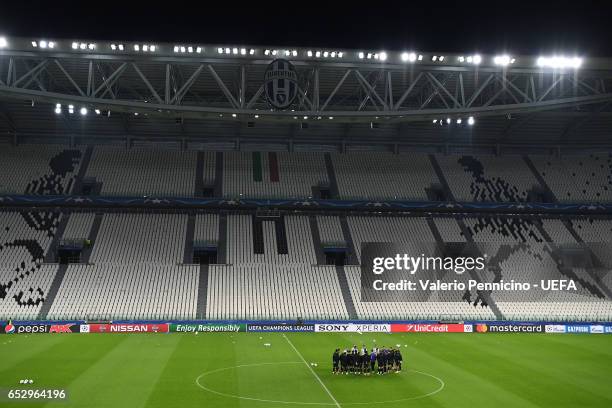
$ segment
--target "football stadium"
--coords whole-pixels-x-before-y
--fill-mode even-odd
[[[419,48],[319,47],[176,41],[90,39],[85,31],[80,38],[0,35],[0,407],[144,407],[611,407],[612,397],[612,58],[558,50],[540,53],[434,52]]]

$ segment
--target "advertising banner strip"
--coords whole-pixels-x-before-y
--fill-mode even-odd
[[[312,332],[316,330],[313,324],[296,325],[270,324],[247,324],[247,331],[252,332]]]
[[[391,324],[391,332],[394,333],[462,333],[466,332],[464,324]],[[471,328],[471,325],[467,325],[469,326],[468,333]]]
[[[169,326],[166,322],[161,324],[89,324],[89,333],[169,333]]]
[[[476,328],[475,332],[478,333],[546,333],[546,325],[538,324],[500,323],[490,323],[488,324],[476,324],[475,327]]]
[[[329,324],[316,324],[314,328],[314,332],[354,332],[361,333],[365,332],[380,333],[390,333],[392,325],[390,324],[366,324],[344,323],[331,323]]]
[[[212,323],[200,324],[177,324],[173,323],[169,325],[169,332],[184,332],[188,333],[203,332],[246,332],[247,324],[216,324]]]

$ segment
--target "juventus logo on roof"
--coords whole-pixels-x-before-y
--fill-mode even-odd
[[[268,67],[264,75],[264,85],[266,97],[270,105],[274,108],[282,110],[288,108],[293,102],[297,94],[298,89],[297,74],[295,69],[289,61],[282,59],[275,59]]]

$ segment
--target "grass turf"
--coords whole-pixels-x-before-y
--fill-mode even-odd
[[[612,407],[612,335],[458,334],[292,334],[220,333],[174,334],[4,335],[0,337],[0,388],[27,388],[18,384],[20,379],[34,379],[30,388],[65,388],[69,394],[68,402],[46,404],[58,407],[130,407],[318,407],[482,407]],[[331,354],[334,348],[365,344],[371,347],[375,338],[378,346],[402,344],[405,372],[383,376],[335,376],[331,374]],[[40,407],[45,403],[0,404],[5,406]],[[302,357],[308,362],[318,362],[317,368],[304,364]],[[251,399],[240,399],[226,395],[240,396]]]

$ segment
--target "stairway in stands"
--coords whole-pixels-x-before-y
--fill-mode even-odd
[[[45,299],[37,317],[38,320],[45,320],[52,306],[56,296],[63,281],[68,265],[66,264],[60,264],[58,269],[54,277],[52,284],[45,297]]]
[[[91,159],[93,152],[93,146],[89,145],[86,149],[84,154],[82,157],[78,173],[75,179],[75,182],[72,190],[74,194],[82,194],[83,181],[87,172]]]
[[[274,221],[275,225],[276,240],[277,246],[277,254],[288,254],[288,246],[286,228],[284,216],[280,216],[277,220]]]
[[[199,269],[198,287],[197,296],[196,319],[206,320],[206,309],[208,292],[208,288],[209,264],[200,264]]]
[[[331,198],[339,198],[339,193],[337,180],[335,171],[330,153],[325,153],[324,160],[325,158],[325,164],[330,185],[330,190]]]
[[[92,226],[87,238],[88,241],[91,242],[91,246],[88,246],[83,249],[81,261],[87,265],[90,261],[91,254],[96,243],[97,238],[101,225],[104,214],[100,213],[96,213]]]

